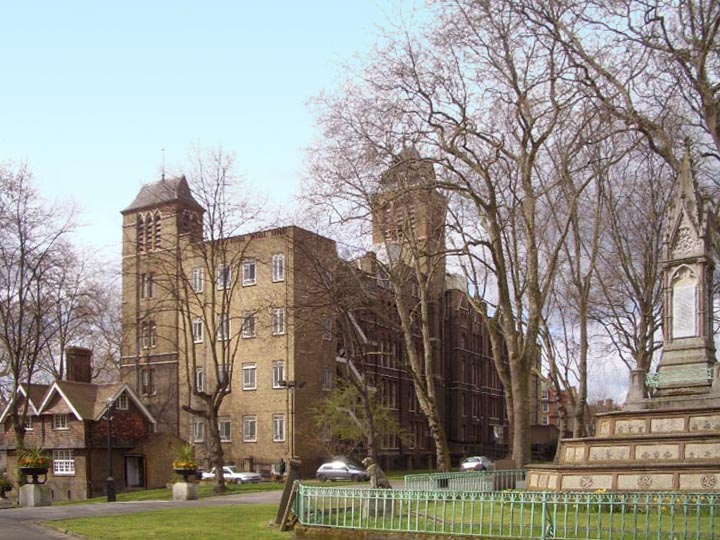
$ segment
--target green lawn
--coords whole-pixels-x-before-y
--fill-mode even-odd
[[[159,488],[161,489],[145,490],[121,493],[117,493],[117,501],[123,502],[158,500],[168,500],[172,499],[172,488]],[[262,482],[257,484],[227,484],[227,491],[222,495],[228,495],[264,491],[282,490],[285,484],[274,482]],[[214,484],[202,482],[199,486],[199,498],[218,496],[213,491]],[[108,500],[103,496],[84,500],[79,500],[73,501],[52,503],[56,505],[71,504],[104,503]]]
[[[255,540],[292,540],[292,532],[280,532],[278,528],[270,525],[277,511],[277,505],[234,505],[225,507],[211,507],[192,509],[180,509],[94,518],[83,518],[44,522],[48,526],[89,539],[145,540],[152,539],[165,539],[172,540],[187,538],[222,540],[226,539],[251,538]]]

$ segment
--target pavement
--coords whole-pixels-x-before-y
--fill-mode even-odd
[[[279,504],[283,490],[239,494],[205,498],[193,501],[155,501],[78,504],[28,508],[24,507],[9,508],[0,510],[0,537],[4,540],[37,540],[78,538],[73,536],[64,534],[54,529],[41,526],[37,522],[84,517],[96,517],[181,508],[190,511],[194,508],[246,504]]]

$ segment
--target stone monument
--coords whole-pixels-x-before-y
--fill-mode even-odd
[[[681,169],[675,199],[668,220],[663,252],[663,353],[656,372],[645,375],[641,370],[632,371],[627,400],[622,410],[598,415],[595,420],[596,437],[560,440],[557,465],[527,467],[527,489],[570,491],[586,490],[659,491],[720,491],[720,364],[716,360],[712,322],[713,310],[712,286],[715,267],[714,256],[718,229],[712,215],[699,196],[692,172],[689,154],[685,154]]]

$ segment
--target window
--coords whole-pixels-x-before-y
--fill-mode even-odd
[[[332,375],[330,367],[324,367],[322,374],[322,390],[332,390]]]
[[[192,279],[191,284],[193,292],[199,293],[203,292],[204,286],[204,269],[199,267],[192,269]]]
[[[33,425],[33,417],[31,416],[25,416],[24,423],[24,429],[27,431],[32,431],[34,430]]]
[[[142,348],[152,348],[156,347],[157,341],[157,327],[155,321],[146,321],[141,324],[142,344]]]
[[[285,333],[285,308],[273,308],[272,313],[272,335],[281,335]]]
[[[192,428],[193,438],[193,442],[204,442],[204,435],[205,427],[204,420],[200,419],[194,419]],[[229,430],[228,432],[228,441],[229,439]]]
[[[547,416],[543,416],[542,419],[542,424],[545,425],[549,425],[549,418]]]
[[[53,414],[53,430],[65,430],[69,429],[68,424],[68,414]]]
[[[204,368],[196,368],[195,373],[195,388],[197,392],[204,392],[205,379]]]
[[[142,390],[142,394],[147,395],[154,395],[156,392],[154,372],[154,368],[143,368],[141,372]]]
[[[256,264],[254,260],[251,260],[243,262],[243,269],[242,282],[243,286],[253,285],[256,284]]]
[[[116,399],[115,408],[118,410],[128,410],[129,406],[128,397],[126,393],[124,393],[119,396],[117,400]]]
[[[285,280],[285,254],[274,254],[272,257],[272,282],[279,282]]]
[[[141,298],[146,299],[150,299],[155,297],[155,273],[152,272],[148,273],[141,273]]]
[[[198,317],[193,320],[192,327],[193,343],[202,343],[204,338],[203,319]]]
[[[53,460],[53,475],[75,475],[75,464],[73,456],[73,451],[70,449],[60,449],[58,450],[53,450],[52,456]]]
[[[542,403],[542,412],[548,413],[550,410],[550,404],[548,403]]]
[[[332,340],[332,325],[331,321],[329,317],[324,317],[321,319],[322,335],[323,340]]]
[[[249,364],[243,364],[243,390],[254,390],[257,388],[256,383],[256,363],[251,363]]]
[[[243,419],[243,442],[257,442],[257,416],[244,416]]]
[[[230,266],[226,265],[219,265],[217,268],[217,288],[221,290],[229,287],[232,279],[232,270]]]
[[[280,360],[278,361],[274,361],[272,367],[273,371],[272,384],[273,388],[282,388],[280,382],[285,380],[284,365],[284,361]]]
[[[549,399],[549,392],[547,387],[543,387],[542,390],[541,399]]]
[[[217,331],[217,339],[221,341],[229,339],[231,330],[230,323],[230,319],[228,314],[218,316]]]
[[[231,442],[231,422],[229,418],[220,418],[218,421],[218,425],[220,436],[221,442]]]
[[[227,384],[225,388],[226,393],[231,391],[231,385],[232,381],[228,366],[224,365],[220,367],[219,374],[219,379],[218,384],[221,385],[227,380]]]
[[[252,338],[256,337],[256,317],[254,311],[244,311],[243,315],[242,338]]]
[[[281,442],[285,441],[285,414],[277,414],[273,416],[273,442]]]

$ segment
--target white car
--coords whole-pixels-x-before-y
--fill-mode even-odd
[[[223,466],[223,475],[227,483],[228,481],[236,484],[253,483],[258,483],[261,479],[260,474],[254,472],[238,471],[235,466]],[[215,478],[216,470],[214,466],[210,471],[201,473],[203,480],[211,480]]]

